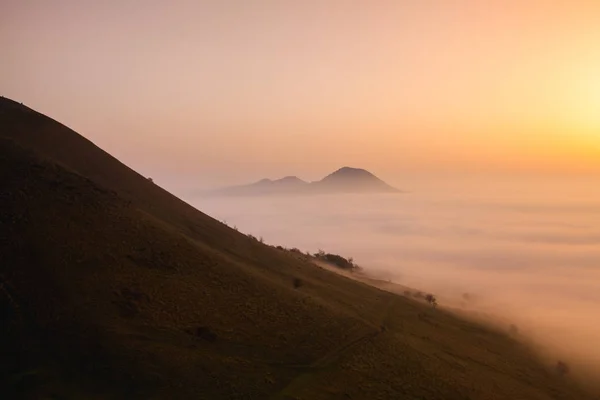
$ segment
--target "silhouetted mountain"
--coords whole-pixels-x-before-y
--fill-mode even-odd
[[[273,194],[277,193],[282,194],[294,194],[304,191],[310,184],[294,176],[288,176],[277,180],[264,179],[252,184],[229,187],[215,191],[213,194],[238,196]]]
[[[314,188],[326,191],[339,192],[363,192],[386,193],[397,193],[399,190],[389,185],[368,171],[360,168],[343,167],[327,176],[320,181],[312,183]]]
[[[368,171],[359,168],[343,167],[327,176],[319,181],[308,183],[294,176],[290,176],[277,180],[264,179],[252,184],[230,187],[211,192],[212,194],[223,195],[266,195],[275,194],[298,195],[329,193],[399,193],[399,190],[389,185]]]

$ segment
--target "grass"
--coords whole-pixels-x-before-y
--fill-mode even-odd
[[[567,378],[559,379],[553,365],[543,366],[524,348],[509,337],[411,299],[389,293],[320,268],[294,252],[281,251],[246,236],[187,205],[64,126],[7,99],[0,99],[0,246],[2,287],[0,305],[3,312],[0,382],[28,381],[11,394],[12,398],[211,399],[361,399],[394,398],[421,399],[586,399],[590,397]]]

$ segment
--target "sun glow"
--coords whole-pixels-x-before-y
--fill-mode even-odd
[[[595,139],[600,142],[600,76],[597,74],[600,69],[600,63],[589,64],[586,68],[581,68],[573,78],[571,94],[569,97],[569,112],[574,129],[587,137]]]

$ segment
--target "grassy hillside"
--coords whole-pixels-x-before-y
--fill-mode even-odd
[[[189,206],[124,165],[70,129],[4,97],[0,101],[0,302],[1,330],[0,398],[101,399],[105,398],[232,399],[580,399],[589,398],[568,381],[538,363],[527,351],[505,336],[412,301],[332,273],[287,252],[277,250],[245,236]]]

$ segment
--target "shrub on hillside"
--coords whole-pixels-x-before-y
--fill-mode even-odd
[[[437,301],[436,297],[432,294],[427,294],[425,297],[425,299],[431,306],[435,308],[437,305]]]
[[[561,376],[563,376],[567,375],[570,371],[570,369],[568,365],[564,362],[559,360],[557,363],[556,368],[557,373]]]
[[[315,256],[319,259],[334,265],[340,268],[347,270],[354,270],[354,264],[348,259],[336,254],[326,253],[321,254],[320,252]]]

